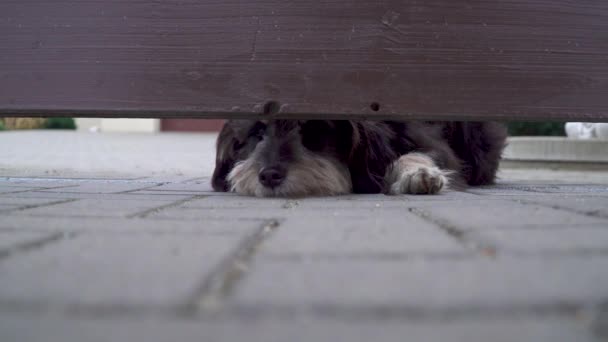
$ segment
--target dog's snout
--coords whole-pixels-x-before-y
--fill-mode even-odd
[[[259,180],[261,184],[267,187],[273,188],[279,186],[284,180],[286,176],[286,172],[283,168],[275,167],[269,167],[267,168],[263,168],[259,173]]]

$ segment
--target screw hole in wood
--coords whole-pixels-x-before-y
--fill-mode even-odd
[[[265,115],[269,115],[276,114],[279,112],[280,108],[280,104],[276,101],[269,101],[265,103],[263,107],[263,114]]]

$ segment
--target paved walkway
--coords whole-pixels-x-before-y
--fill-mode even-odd
[[[0,341],[82,342],[87,341],[405,341],[600,341],[608,339],[608,187],[605,174],[587,173],[580,175],[545,173],[524,180],[526,173],[505,171],[499,185],[433,196],[353,196],[296,200],[248,198],[210,192],[209,177],[213,164],[212,135],[89,135],[51,132],[0,133]]]

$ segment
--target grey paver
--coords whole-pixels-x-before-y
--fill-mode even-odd
[[[22,207],[39,206],[43,206],[47,204],[56,202],[56,199],[42,198],[22,197],[18,197],[19,194],[15,194],[14,196],[0,196],[0,205],[9,205],[13,207]],[[67,198],[64,195],[63,199]]]
[[[608,267],[608,255],[597,257],[552,258],[442,259],[433,260],[417,259],[404,261],[352,260],[265,260],[255,264],[250,275],[244,281],[234,300],[237,305],[258,306],[323,306],[332,305],[348,307],[406,307],[422,310],[451,310],[459,308],[491,308],[530,307],[564,303],[589,304],[608,300]]]
[[[0,183],[0,194],[8,194],[21,192],[40,189],[40,187],[35,187],[31,186],[29,187],[25,187],[5,186],[6,185]]]
[[[213,190],[210,183],[210,180],[207,179],[203,181],[190,182],[186,183],[169,183],[163,184],[146,190],[151,192],[156,191],[163,192],[161,191],[182,192],[201,192],[203,193],[212,192]]]
[[[38,242],[53,236],[51,233],[46,232],[17,232],[3,231],[0,226],[0,256],[12,252],[13,250],[25,245]]]
[[[476,231],[466,235],[469,239],[476,240],[478,239],[497,248],[499,253],[521,253],[529,255],[537,255],[561,253],[608,253],[608,225],[577,225],[579,226],[556,227],[547,227],[543,229],[521,229],[517,228],[503,229],[495,229],[489,228]]]
[[[476,201],[471,200],[457,203],[435,202],[423,203],[419,202],[411,206],[419,208],[431,218],[448,222],[462,230],[477,229],[482,229],[486,227],[527,227],[563,225],[597,224],[599,225],[608,223],[606,219],[563,211],[539,205],[518,203],[508,200],[486,201],[482,200]]]
[[[221,260],[227,256],[242,237],[237,235],[83,235],[61,240],[32,252],[6,259],[0,266],[3,285],[0,289],[0,301],[47,303],[54,305],[96,305],[104,307],[114,305],[177,305],[195,291],[205,277]]]
[[[546,195],[544,196],[539,196],[529,197],[525,199],[526,202],[543,204],[552,207],[559,209],[567,209],[585,214],[606,217],[608,218],[608,197],[589,196],[555,195]]]
[[[346,220],[334,217],[311,217],[307,220],[287,219],[269,241],[260,248],[259,255],[263,257],[268,255],[277,256],[289,256],[312,257],[321,255],[346,258],[351,257],[380,256],[393,257],[422,254],[463,254],[467,253],[466,249],[455,239],[446,234],[434,225],[410,213],[404,212],[397,216],[382,217],[381,215],[365,217],[357,220]]]
[[[500,342],[524,341],[551,342],[586,342],[597,341],[586,319],[574,319],[570,317],[531,317],[504,319],[488,319],[435,321],[371,320],[366,321],[304,318],[290,319],[225,320],[203,321],[194,320],[144,319],[140,320],[126,319],[69,319],[53,317],[34,317],[23,315],[7,315],[0,313],[0,328],[4,342],[54,342],[77,341],[81,342],[134,341],[161,342],[177,340],[186,342],[193,341],[223,341],[278,342],[286,341],[301,342],[317,341],[322,342],[348,341],[353,342],[395,342],[410,341],[443,342],[447,340],[455,342],[487,341]]]
[[[41,192],[57,192],[69,194],[72,193],[97,193],[101,194],[108,193],[121,193],[129,191],[133,191],[150,188],[155,186],[155,183],[132,182],[122,182],[112,181],[102,182],[98,181],[96,182],[70,183],[65,183],[66,187],[60,187],[41,190]]]
[[[79,233],[112,234],[202,234],[241,234],[247,231],[251,225],[261,224],[262,220],[248,222],[234,219],[188,221],[145,218],[134,218],[126,220],[120,217],[95,217],[94,219],[84,216],[75,217],[71,216],[60,216],[52,217],[38,216],[4,215],[0,221],[0,230],[16,232],[56,232]]]
[[[64,216],[87,217],[125,217],[131,215],[135,215],[156,208],[172,204],[177,201],[171,200],[148,201],[116,200],[118,199],[107,200],[86,198],[65,203],[48,206],[38,207],[20,211],[19,214],[29,216]]]
[[[47,199],[63,199],[67,198],[76,199],[87,199],[110,200],[152,201],[163,201],[172,200],[176,201],[192,197],[194,194],[190,193],[186,194],[181,194],[169,192],[163,193],[155,193],[151,194],[138,191],[134,192],[101,194],[95,193],[69,193],[53,192],[31,191],[23,192],[11,194],[0,194],[0,199],[5,198],[17,199],[18,198]]]

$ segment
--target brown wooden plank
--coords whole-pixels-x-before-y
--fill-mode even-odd
[[[219,132],[223,126],[225,121],[224,120],[212,119],[211,120],[205,119],[180,119],[164,118],[160,120],[160,130],[170,132]]]
[[[608,1],[602,0],[232,0],[3,0],[0,4],[0,113],[5,115],[227,118],[265,116],[296,118],[330,118],[527,119],[608,120]]]

